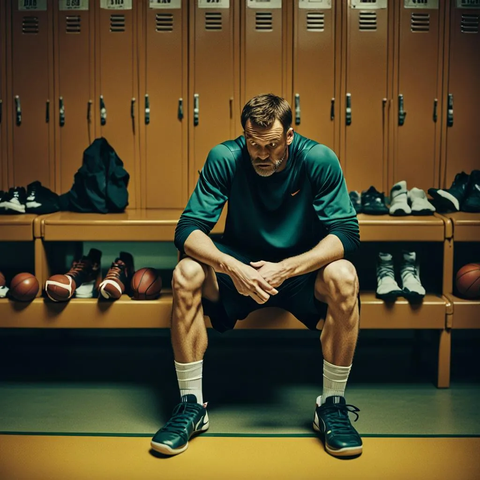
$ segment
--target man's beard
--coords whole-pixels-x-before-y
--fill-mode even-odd
[[[265,172],[261,169],[257,169],[255,160],[251,157],[251,162],[254,169],[256,173],[260,176],[264,177],[268,177],[272,175],[278,171],[278,169],[286,159],[288,150],[288,146],[286,146],[283,157],[272,164],[273,170],[270,170]],[[262,162],[257,162],[260,163]]]

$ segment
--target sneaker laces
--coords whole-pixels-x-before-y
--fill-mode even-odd
[[[84,257],[78,261],[73,261],[70,270],[65,274],[72,277],[76,281],[77,285],[81,284],[87,281],[92,272],[94,268],[91,261],[88,257]],[[82,280],[79,283],[78,280]]]
[[[354,421],[356,422],[359,417],[358,413],[360,409],[353,405],[349,404],[333,404],[326,406],[325,404],[320,407],[325,413],[328,418],[328,428],[336,434],[350,434],[352,428],[348,414],[349,412],[354,414],[356,417]]]
[[[392,264],[379,263],[377,269],[377,278],[378,276],[380,280],[386,277],[389,277],[395,280],[395,277]]]
[[[410,275],[412,275],[416,280],[420,281],[419,279],[417,270],[415,265],[411,263],[404,263],[401,268],[401,273],[402,281],[405,282],[406,278]]]
[[[162,431],[174,433],[180,435],[184,435],[187,431],[189,423],[191,423],[199,412],[199,408],[203,408],[201,405],[192,403],[182,402],[174,409],[172,416],[162,429]]]
[[[111,266],[106,275],[105,279],[121,279],[121,275],[125,275],[125,270],[126,266],[124,262],[120,260],[113,262]]]

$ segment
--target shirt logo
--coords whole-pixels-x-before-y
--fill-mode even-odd
[[[296,195],[300,192],[300,189],[292,193],[291,194],[292,197]]]

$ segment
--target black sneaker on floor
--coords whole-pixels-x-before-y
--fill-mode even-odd
[[[35,181],[27,186],[26,213],[43,214],[53,213],[59,211],[59,205],[58,194],[41,185],[41,182]]]
[[[314,430],[318,431],[324,442],[326,451],[332,455],[338,457],[348,457],[357,456],[362,453],[363,445],[361,438],[356,430],[351,424],[348,413],[351,412],[355,414],[357,421],[359,409],[352,405],[347,405],[344,397],[340,396],[335,396],[327,397],[325,403],[321,405],[321,395],[317,399],[313,425]]]
[[[366,214],[373,215],[379,215],[388,214],[389,210],[385,203],[384,193],[379,192],[372,186],[366,191],[362,191],[361,198],[362,212]]]
[[[172,416],[165,426],[158,431],[154,436],[151,442],[152,449],[165,455],[175,455],[184,452],[188,447],[188,442],[192,435],[206,431],[209,427],[209,421],[206,406],[198,404],[195,395],[189,394],[182,397],[183,401],[174,408]]]
[[[2,201],[3,213],[12,214],[21,214],[25,213],[26,209],[26,193],[24,187],[13,187],[9,189],[8,193],[4,194]]]
[[[471,172],[468,185],[467,186],[466,196],[461,206],[461,211],[467,212],[476,213],[480,212],[480,170],[475,170]]]
[[[466,196],[467,190],[467,186],[469,182],[469,175],[464,172],[456,174],[454,181],[449,189],[440,189],[432,188],[428,189],[428,192],[434,200],[436,208],[440,212],[455,211],[459,211],[462,204]]]
[[[353,206],[357,214],[362,212],[361,194],[357,191],[352,191],[348,193]]]

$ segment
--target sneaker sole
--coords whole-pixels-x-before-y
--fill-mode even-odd
[[[455,210],[459,212],[460,206],[458,199],[449,193],[443,190],[433,191],[429,192],[433,198],[441,203],[442,208],[446,208]]]
[[[208,430],[209,426],[209,422],[207,422],[202,428],[192,433],[192,434],[186,444],[176,449],[171,448],[167,445],[151,441],[151,448],[155,451],[163,454],[169,456],[173,456],[182,453],[187,449],[189,445],[189,441],[195,436]]]
[[[12,211],[19,213],[25,213],[25,205],[21,205],[13,204],[6,202],[2,205],[7,212]]]
[[[378,298],[385,301],[386,302],[392,302],[396,301],[399,297],[404,295],[404,291],[398,291],[394,292],[391,292],[387,294],[377,294],[376,292],[376,298]]]
[[[325,437],[319,426],[313,421],[313,429],[319,433],[324,445],[326,451],[333,456],[338,457],[352,457],[361,455],[363,451],[363,445],[358,446],[354,447],[350,447],[339,449],[334,449],[330,448],[325,440]]]

